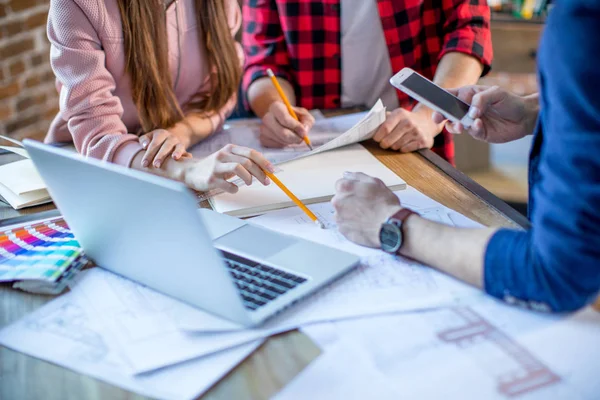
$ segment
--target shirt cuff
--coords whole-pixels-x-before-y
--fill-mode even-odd
[[[133,160],[137,153],[143,149],[140,143],[136,141],[128,141],[122,145],[117,148],[113,154],[112,158],[112,162],[126,167],[130,167]]]

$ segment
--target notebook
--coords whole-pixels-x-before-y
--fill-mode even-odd
[[[25,149],[19,147],[5,146],[0,146],[0,149],[12,152],[26,158],[0,166],[0,196],[12,207],[16,210],[27,207],[47,203],[51,201],[50,196],[42,179],[39,175],[33,163],[29,158]]]
[[[301,200],[306,204],[318,203],[331,200],[335,192],[335,184],[342,176],[345,171],[360,172],[379,178],[392,190],[401,190],[406,188],[406,183],[378,160],[359,143],[280,164],[281,172],[277,173],[278,178]],[[246,217],[255,216],[270,211],[295,206],[293,202],[274,184],[265,187],[256,182],[249,186],[240,187],[236,194],[223,193],[208,200],[215,211],[238,217]]]

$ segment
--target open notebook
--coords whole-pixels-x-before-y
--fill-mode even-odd
[[[19,209],[50,202],[51,198],[42,179],[38,173],[33,163],[29,158],[25,149],[21,147],[5,146],[0,146],[0,149],[12,152],[24,157],[24,159],[6,164],[0,166],[0,196],[15,209]],[[20,145],[19,141],[9,140],[14,143]]]
[[[281,172],[277,173],[278,178],[297,196],[306,204],[322,202],[330,200],[335,192],[335,182],[340,179],[345,171],[362,172],[380,179],[392,190],[406,189],[406,183],[393,172],[380,162],[367,150],[359,144],[354,144],[280,164]],[[274,184],[265,187],[255,181],[251,186],[242,186],[236,194],[223,194],[210,198],[209,202],[216,211],[239,217],[246,217],[258,215],[269,211],[294,206],[293,202]]]

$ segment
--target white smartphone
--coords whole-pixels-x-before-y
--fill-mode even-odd
[[[470,105],[462,101],[458,98],[408,67],[401,70],[390,79],[390,83],[395,87],[434,110],[439,112],[452,122],[461,122],[466,129],[471,126],[473,121],[468,115]]]

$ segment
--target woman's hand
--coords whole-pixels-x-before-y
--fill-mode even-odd
[[[274,172],[274,167],[263,155],[255,150],[248,148],[229,144],[219,151],[204,159],[200,160],[192,160],[186,161],[186,166],[184,172],[183,181],[190,187],[198,191],[207,191],[212,189],[219,188],[231,193],[235,193],[239,190],[236,185],[226,180],[238,175],[247,185],[251,185],[254,176],[264,185],[270,184],[270,180],[266,175],[263,170]]]
[[[177,161],[192,156],[186,151],[189,141],[186,135],[181,132],[177,126],[170,130],[157,129],[140,136],[139,141],[142,146],[146,151],[142,159],[142,167],[147,168],[152,167],[157,168],[161,168],[167,158],[170,157]]]

